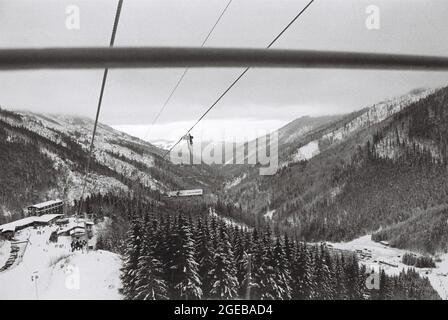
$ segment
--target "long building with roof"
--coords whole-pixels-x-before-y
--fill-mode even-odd
[[[60,214],[46,214],[41,216],[32,216],[21,219],[1,225],[0,226],[0,232],[2,236],[6,238],[11,238],[15,236],[15,232],[26,228],[31,227],[42,225],[47,225],[52,223],[56,220],[63,216]]]
[[[29,206],[27,209],[28,209],[28,215],[31,216],[40,216],[46,214],[63,214],[63,201],[58,199],[56,199]]]

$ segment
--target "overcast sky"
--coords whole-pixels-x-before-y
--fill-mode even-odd
[[[234,121],[235,131],[242,126],[279,126],[300,116],[344,113],[364,107],[384,99],[405,93],[414,88],[440,86],[448,83],[448,72],[359,71],[302,69],[252,69],[207,117],[212,127],[216,127],[219,119],[228,126]],[[274,48],[314,49],[438,55],[448,56],[448,1],[444,0],[368,0],[315,0],[304,15],[288,30],[276,44]],[[62,0],[0,0],[0,47],[107,46],[109,42],[117,1],[107,0],[66,1]],[[116,39],[116,46],[199,46],[228,0],[125,0]],[[77,114],[94,117],[102,75],[102,70],[76,71],[28,71],[0,73],[0,105],[13,109],[28,109],[36,112]],[[152,121],[181,73],[182,69],[112,70],[109,75],[100,121],[113,125],[139,125],[140,130]],[[308,2],[301,0],[234,0],[206,46],[265,47],[276,35]],[[153,130],[158,140],[175,129],[182,131],[206,109],[239,73],[240,69],[191,69]],[[74,4],[80,7],[80,30],[68,30],[65,26],[67,6]],[[365,25],[367,5],[373,5],[380,7],[380,30],[368,30]]]

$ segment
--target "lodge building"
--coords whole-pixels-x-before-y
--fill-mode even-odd
[[[37,204],[29,206],[27,209],[28,209],[28,215],[31,216],[40,216],[46,214],[63,214],[63,201],[58,199],[54,200],[52,200]]]
[[[49,225],[55,222],[63,216],[60,214],[46,214],[41,216],[32,216],[17,220],[6,224],[0,225],[0,238],[10,239],[14,238],[16,232],[30,227],[36,227]]]

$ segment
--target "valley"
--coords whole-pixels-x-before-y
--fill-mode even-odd
[[[260,164],[226,165],[176,165],[163,158],[164,149],[102,124],[98,128],[90,173],[87,177],[86,198],[79,209],[90,135],[93,123],[91,119],[61,115],[45,115],[29,112],[14,112],[0,108],[0,159],[2,163],[0,187],[0,224],[24,218],[27,204],[58,198],[63,199],[65,216],[73,216],[80,209],[103,227],[95,236],[95,250],[87,253],[71,252],[68,239],[49,245],[48,240],[53,227],[22,230],[14,241],[2,240],[0,250],[0,265],[7,265],[16,242],[27,241],[26,251],[21,247],[7,270],[0,272],[0,287],[13,288],[12,279],[21,278],[19,289],[1,293],[4,298],[35,299],[36,294],[30,279],[35,271],[39,273],[40,298],[81,299],[114,299],[142,297],[125,273],[152,267],[155,273],[134,281],[157,284],[159,292],[151,298],[184,297],[184,293],[198,297],[242,297],[249,284],[244,274],[248,263],[254,263],[267,273],[279,258],[296,261],[302,270],[291,265],[282,273],[301,278],[306,267],[301,259],[309,259],[310,263],[310,287],[304,292],[294,278],[282,284],[291,290],[277,292],[267,283],[253,292],[257,297],[276,298],[344,298],[369,297],[382,299],[391,296],[413,298],[400,286],[389,286],[388,293],[367,292],[360,288],[339,288],[337,292],[330,290],[330,283],[338,282],[338,268],[363,280],[363,270],[374,269],[392,283],[410,282],[422,290],[419,297],[434,298],[431,285],[442,299],[446,299],[448,234],[448,173],[446,167],[448,156],[448,88],[415,90],[403,96],[386,100],[346,115],[299,118],[278,130],[279,170],[272,176],[259,176]],[[87,272],[87,280],[101,289],[95,290],[85,283],[85,291],[67,291],[62,286],[63,270],[72,263],[85,269],[98,269],[99,274]],[[401,263],[400,258],[407,251],[437,258],[436,268],[415,270]],[[186,239],[190,239],[195,247],[183,246],[188,259],[182,262],[190,273],[174,276],[166,266],[181,267],[164,253],[174,250]],[[204,268],[217,264],[226,270],[223,274],[215,274],[210,279],[203,276]],[[232,290],[210,287],[213,277],[220,277]],[[202,190],[194,196],[180,197],[178,190]],[[313,277],[327,290],[311,287]],[[197,284],[194,289],[182,286],[187,280]],[[245,155],[246,161],[256,150],[247,149]],[[156,265],[143,258],[155,256]],[[143,238],[134,234],[144,228]],[[340,253],[325,258],[334,249]],[[219,248],[220,256],[210,255]],[[171,283],[177,276],[180,283]],[[310,248],[304,242],[315,243]]]

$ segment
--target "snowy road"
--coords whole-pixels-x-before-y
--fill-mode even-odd
[[[341,243],[327,243],[336,249],[357,252],[361,262],[369,268],[378,271],[381,267],[388,275],[397,275],[404,269],[408,269],[409,267],[401,262],[401,257],[409,250],[404,250],[390,247],[371,240],[371,235],[366,235],[364,236],[349,242]],[[415,268],[415,270],[419,272],[422,277],[426,277],[430,280],[431,284],[443,300],[448,300],[448,254],[439,255],[441,262],[437,263],[437,267],[432,269],[423,269]]]

